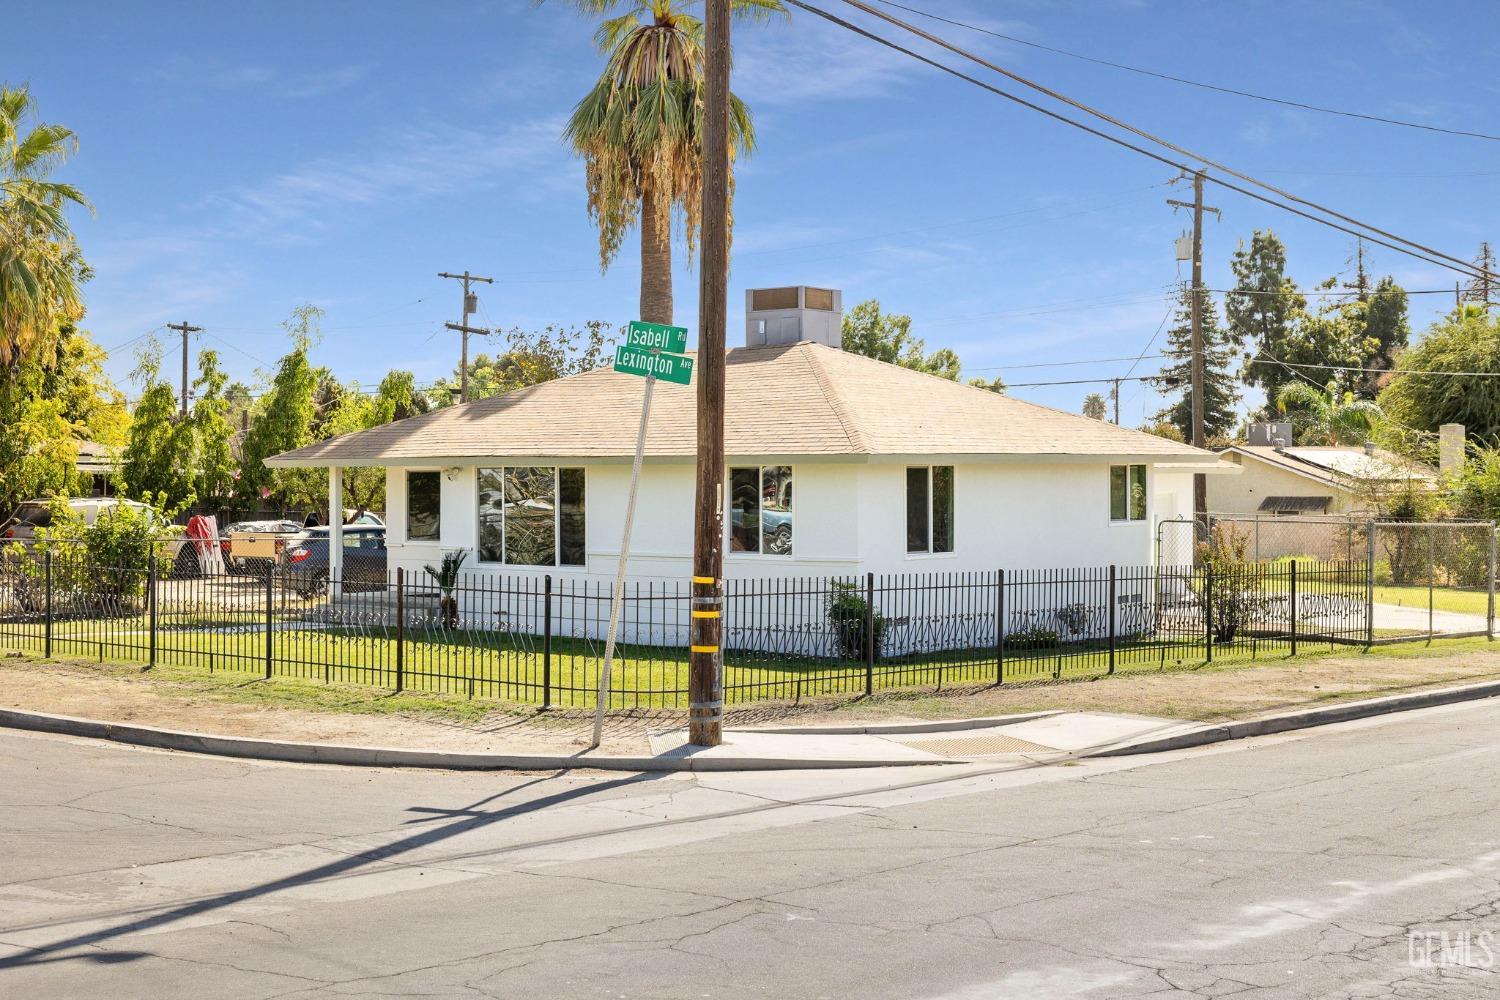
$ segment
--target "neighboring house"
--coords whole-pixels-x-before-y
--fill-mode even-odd
[[[1191,472],[1218,464],[1212,453],[1079,415],[1066,413],[867,358],[812,340],[837,340],[836,294],[831,322],[769,326],[751,310],[748,339],[771,344],[728,351],[726,381],[725,575],[730,578],[914,573],[1153,563],[1156,520],[1190,513]],[[310,445],[267,460],[270,467],[384,467],[387,471],[389,565],[417,572],[453,548],[469,552],[465,573],[543,573],[608,581],[615,571],[642,396],[642,379],[598,369]],[[631,577],[683,581],[689,577],[693,532],[696,386],[656,385],[631,549]]]
[[[1221,459],[1240,468],[1240,475],[1213,477],[1208,482],[1208,509],[1214,513],[1278,516],[1369,513],[1374,497],[1414,484],[1428,490],[1438,483],[1436,471],[1374,447],[1235,445],[1221,451]]]
[[[84,495],[95,497],[109,496],[112,491],[112,479],[118,468],[118,449],[113,449],[93,441],[83,440],[78,443],[77,470],[81,478],[81,490]]]

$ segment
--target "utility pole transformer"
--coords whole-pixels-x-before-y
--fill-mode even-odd
[[[181,415],[186,417],[188,411],[189,389],[189,337],[191,333],[202,332],[203,328],[190,325],[185,321],[178,324],[167,324],[168,329],[180,332],[182,339],[181,379],[181,401],[180,405]]]
[[[1192,251],[1191,342],[1190,393],[1192,434],[1190,443],[1195,447],[1204,448],[1206,444],[1204,385],[1204,345],[1202,325],[1204,290],[1202,276],[1202,243],[1203,215],[1206,210],[1219,216],[1219,209],[1203,205],[1205,173],[1197,170],[1193,176],[1194,200],[1190,203],[1168,198],[1168,204],[1176,208],[1191,208],[1193,212]],[[1206,476],[1201,473],[1194,473],[1194,510],[1198,519],[1203,520],[1207,513],[1206,490]]]
[[[469,401],[468,386],[468,338],[471,333],[486,334],[492,331],[487,329],[470,327],[469,322],[470,316],[477,310],[477,296],[470,291],[471,282],[481,282],[493,285],[493,278],[474,275],[467,271],[460,274],[444,272],[438,273],[440,278],[459,280],[463,282],[463,301],[462,320],[460,324],[445,323],[446,328],[461,332],[460,388],[460,403]]]
[[[718,746],[722,741],[723,696],[722,673],[723,554],[725,373],[728,249],[728,112],[730,57],[730,0],[706,0],[704,24],[705,69],[702,144],[702,202],[700,218],[700,289],[695,518],[690,636],[689,743],[699,746]]]

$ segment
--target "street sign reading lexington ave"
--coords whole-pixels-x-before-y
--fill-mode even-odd
[[[663,381],[683,385],[690,384],[694,362],[692,358],[676,354],[656,353],[644,348],[622,345],[617,348],[614,366],[615,371],[642,376],[654,376]]]
[[[628,346],[679,354],[686,352],[687,336],[688,332],[686,328],[639,321],[630,321],[628,328],[626,344]]]

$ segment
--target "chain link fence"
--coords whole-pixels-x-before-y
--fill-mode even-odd
[[[1496,529],[1494,522],[1407,522],[1329,515],[1262,517],[1253,515],[1209,514],[1205,522],[1191,519],[1163,520],[1157,528],[1158,565],[1179,565],[1197,560],[1199,551],[1215,533],[1241,542],[1251,563],[1273,565],[1292,561],[1358,563],[1368,568],[1367,593],[1373,639],[1392,641],[1433,637],[1489,634],[1493,626]]]

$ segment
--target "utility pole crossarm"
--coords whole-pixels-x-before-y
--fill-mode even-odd
[[[439,272],[439,278],[458,280],[463,283],[463,302],[462,319],[459,324],[445,323],[446,327],[462,333],[462,343],[460,363],[460,402],[468,402],[468,338],[471,333],[487,333],[491,331],[469,327],[469,318],[477,310],[477,296],[470,291],[470,284],[476,282],[493,284],[494,278],[475,275],[466,270],[461,274],[446,272]]]
[[[185,321],[177,324],[166,324],[166,328],[180,333],[182,338],[181,381],[181,415],[185,417],[188,412],[189,384],[189,336],[193,333],[202,332],[203,328],[191,325]]]

